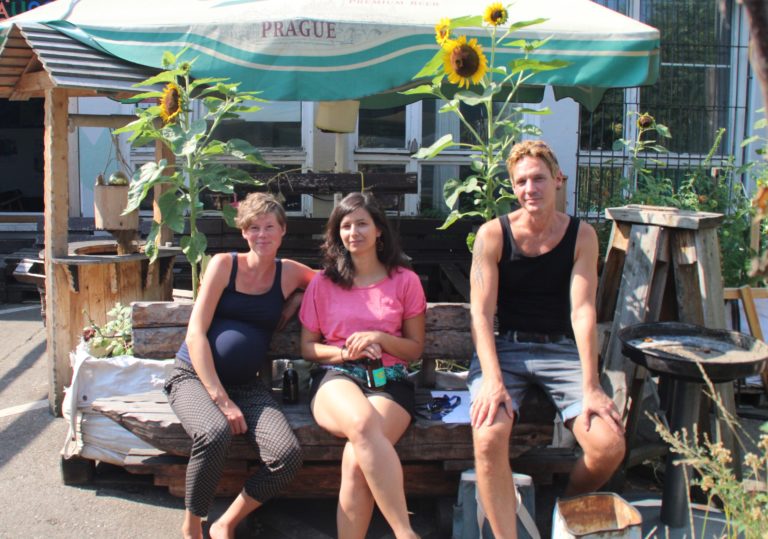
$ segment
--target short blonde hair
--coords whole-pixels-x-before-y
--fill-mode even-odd
[[[527,140],[514,145],[510,151],[506,164],[511,180],[514,180],[512,172],[515,165],[521,160],[526,157],[532,157],[541,159],[544,162],[551,173],[553,178],[557,179],[561,174],[560,167],[552,149],[544,142],[538,140]]]
[[[285,212],[279,201],[272,195],[268,193],[249,193],[245,199],[239,202],[235,222],[240,229],[244,230],[249,227],[253,220],[263,215],[270,213],[274,214],[281,227],[285,228],[287,220]]]

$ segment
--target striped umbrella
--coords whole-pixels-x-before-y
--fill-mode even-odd
[[[0,32],[5,35],[16,20],[41,22],[82,42],[130,62],[160,68],[163,52],[188,49],[187,58],[196,58],[193,73],[196,77],[224,77],[241,82],[241,89],[262,91],[265,100],[326,101],[361,98],[403,89],[413,84],[412,78],[437,50],[433,28],[440,19],[482,14],[489,1],[463,0],[59,0],[0,23]],[[521,30],[513,37],[531,40],[551,38],[535,55],[542,60],[559,59],[569,62],[569,67],[537,74],[532,84],[555,86],[559,94],[589,100],[601,95],[605,88],[638,86],[653,83],[659,73],[659,31],[587,0],[516,0],[509,8],[509,22],[542,18],[547,21]],[[514,47],[498,50],[496,63],[505,62],[522,53]],[[479,27],[467,31],[488,46],[487,33]]]

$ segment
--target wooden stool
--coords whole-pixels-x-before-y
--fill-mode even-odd
[[[632,397],[633,404],[639,404],[647,375],[646,370],[623,358],[617,333],[620,329],[638,323],[665,319],[701,325],[710,328],[725,328],[725,312],[717,226],[722,222],[722,214],[686,211],[663,207],[631,205],[606,210],[606,215],[614,221],[598,292],[597,309],[598,323],[613,320],[609,339],[605,349],[603,368],[609,391],[622,414],[627,414],[628,397]],[[717,421],[715,437],[732,450],[736,472],[740,473],[739,460],[732,433],[722,421]],[[630,406],[627,424],[627,463],[631,463],[630,453],[641,406]],[[733,384],[719,384],[716,388],[729,412],[735,412]]]

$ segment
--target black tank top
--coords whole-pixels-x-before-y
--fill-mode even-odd
[[[508,217],[504,216],[499,219],[503,234],[503,249],[499,267],[498,307],[497,313],[500,332],[515,330],[532,332],[573,334],[570,319],[570,285],[579,220],[572,217],[561,241],[550,251],[542,255],[529,257],[521,253],[514,239]]]
[[[216,371],[223,385],[240,385],[254,382],[266,358],[272,336],[280,317],[284,301],[281,283],[282,261],[277,258],[275,276],[271,289],[262,294],[248,294],[237,291],[235,285],[238,266],[236,253],[232,253],[232,268],[229,282],[218,303],[207,335],[211,348]],[[184,342],[176,355],[179,359],[191,363],[187,346]]]

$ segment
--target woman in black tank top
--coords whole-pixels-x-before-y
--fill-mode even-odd
[[[264,464],[246,481],[243,490],[228,509],[211,527],[211,536],[234,536],[234,529],[245,516],[276,494],[293,479],[301,464],[301,451],[298,441],[280,408],[257,375],[267,355],[272,334],[283,317],[285,299],[297,289],[306,287],[315,273],[309,268],[292,260],[278,260],[276,254],[285,233],[285,213],[273,196],[259,193],[249,195],[238,207],[237,223],[249,247],[248,253],[216,254],[209,264],[193,309],[185,341],[177,354],[176,367],[165,386],[172,407],[193,442],[186,478],[185,515],[182,531],[184,537],[202,538],[202,518],[206,516],[212,502],[233,435],[243,434],[256,448]],[[293,313],[299,306],[293,301]]]

